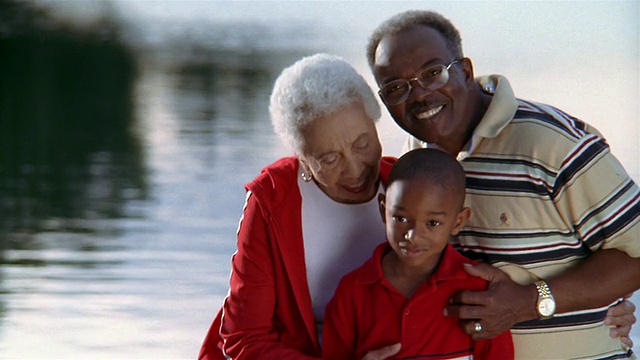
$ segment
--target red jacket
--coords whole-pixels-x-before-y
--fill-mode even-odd
[[[301,222],[301,196],[297,185],[298,161],[296,157],[286,157],[279,160],[262,170],[262,174],[244,187],[250,194],[246,202],[238,234],[238,249],[232,259],[232,272],[230,282],[230,292],[225,301],[222,309],[211,326],[200,351],[199,359],[224,359],[221,348],[233,359],[320,359],[321,354],[307,281]],[[380,178],[385,182],[395,158],[382,157],[380,165]]]

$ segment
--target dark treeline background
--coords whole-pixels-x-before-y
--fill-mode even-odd
[[[25,246],[33,234],[41,230],[97,231],[79,219],[90,220],[97,217],[122,217],[121,204],[128,198],[142,198],[146,196],[145,172],[139,141],[133,133],[132,93],[137,67],[132,51],[122,42],[117,25],[106,17],[92,30],[79,30],[55,21],[44,10],[32,7],[26,2],[2,1],[0,7],[0,205],[0,243],[3,248]]]

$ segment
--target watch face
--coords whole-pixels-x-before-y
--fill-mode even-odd
[[[555,303],[553,299],[549,298],[545,298],[541,300],[540,301],[538,305],[538,311],[542,317],[548,317],[553,315],[555,311]]]

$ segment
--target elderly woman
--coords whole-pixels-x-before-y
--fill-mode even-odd
[[[391,167],[391,159],[381,158],[381,147],[375,124],[380,115],[379,105],[367,82],[344,60],[330,55],[318,54],[301,60],[284,70],[275,83],[271,98],[270,109],[273,126],[283,143],[291,148],[296,156],[283,158],[266,167],[259,176],[247,185],[246,201],[238,232],[238,251],[233,257],[229,296],[225,299],[222,311],[220,334],[224,341],[223,352],[235,359],[300,359],[321,357],[320,334],[326,304],[331,297],[341,277],[363,263],[371,254],[376,246],[385,240],[377,202],[377,194],[383,190],[380,179],[385,179]],[[214,358],[219,354],[210,338],[200,356]],[[217,331],[215,322],[211,331]]]
[[[295,156],[283,158],[266,167],[258,177],[246,185],[246,201],[238,232],[238,251],[233,255],[229,294],[208,333],[199,355],[199,359],[225,359],[223,352],[232,359],[312,359],[321,357],[321,329],[326,304],[332,296],[341,277],[367,260],[377,245],[386,240],[377,202],[377,194],[381,192],[394,159],[381,157],[381,147],[375,124],[380,115],[378,102],[364,79],[344,60],[330,55],[318,54],[301,60],[284,70],[275,83],[271,98],[270,111],[274,129],[284,144],[291,148]],[[398,345],[369,352],[365,359],[383,359],[399,351]],[[634,322],[628,319],[617,321],[627,326],[622,329],[623,336],[629,333],[628,325]],[[620,317],[633,316],[633,308],[619,311]]]

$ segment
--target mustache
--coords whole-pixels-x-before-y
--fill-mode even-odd
[[[425,99],[425,100],[417,102],[412,103],[409,107],[409,111],[412,113],[420,112],[434,107],[438,105],[438,102],[432,99]]]

